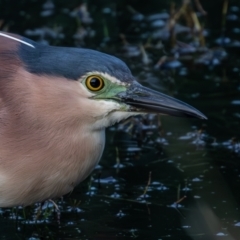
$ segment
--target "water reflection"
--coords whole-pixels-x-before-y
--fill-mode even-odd
[[[238,50],[239,46],[239,2],[232,3],[226,16],[227,32],[219,26],[210,25],[211,21],[221,22],[221,5],[218,10],[214,1],[200,1],[207,10],[210,23],[206,22],[202,11],[198,11],[200,26],[196,21],[188,26],[184,19],[178,22],[178,18],[173,16],[169,9],[162,11],[167,6],[178,14],[181,6],[173,8],[168,1],[153,2],[151,12],[145,13],[146,5],[132,2],[133,8],[115,9],[112,3],[96,2],[88,5],[84,4],[79,5],[73,4],[59,7],[56,1],[44,1],[38,9],[40,18],[38,26],[26,26],[17,28],[15,21],[11,30],[21,29],[28,36],[45,44],[85,46],[97,48],[124,58],[140,81],[144,84],[176,96],[202,110],[208,117],[208,122],[204,124],[198,121],[149,115],[132,119],[111,128],[107,132],[106,150],[102,160],[89,179],[62,200],[57,200],[61,213],[61,221],[58,225],[56,209],[50,202],[42,207],[42,212],[36,220],[40,205],[27,208],[0,209],[0,239],[42,239],[46,238],[59,239],[185,239],[210,239],[239,239],[240,234],[239,193],[240,178],[239,115],[239,70],[240,66]],[[11,27],[9,18],[5,15],[4,24],[1,20],[2,29],[6,30]],[[111,34],[120,28],[119,41]],[[122,16],[116,28],[116,13]],[[176,21],[172,26],[168,25],[171,20]],[[183,15],[190,21],[189,14]],[[126,23],[128,14],[130,21]],[[31,11],[27,17],[31,18]],[[204,28],[196,30],[199,26]]]

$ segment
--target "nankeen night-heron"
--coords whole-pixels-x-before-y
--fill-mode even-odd
[[[72,191],[75,186],[89,175],[101,158],[105,143],[105,128],[115,123],[134,115],[150,112],[179,116],[194,117],[202,119],[206,118],[201,112],[183,102],[163,94],[144,87],[137,82],[124,62],[117,58],[97,51],[87,49],[46,46],[20,36],[2,32],[0,36],[0,207],[10,207],[20,205],[26,206],[38,202],[59,197]]]

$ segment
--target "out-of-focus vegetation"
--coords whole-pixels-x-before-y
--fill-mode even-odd
[[[141,83],[179,98],[200,109],[210,119],[206,122],[150,115],[130,119],[108,130],[106,151],[99,165],[90,178],[83,183],[72,194],[57,202],[62,213],[59,225],[52,202],[43,204],[41,215],[39,205],[26,208],[0,209],[0,239],[13,239],[17,237],[27,239],[42,239],[46,238],[59,239],[71,238],[82,239],[210,239],[222,237],[226,239],[239,239],[240,233],[239,201],[240,167],[239,161],[240,151],[239,139],[240,101],[239,93],[240,65],[239,51],[240,43],[240,4],[238,0],[222,0],[216,1],[200,0],[150,1],[128,0],[121,1],[97,0],[82,1],[76,0],[48,0],[44,1],[30,0],[0,0],[0,30],[18,33],[43,44],[92,48],[118,56],[127,62],[136,77]]]

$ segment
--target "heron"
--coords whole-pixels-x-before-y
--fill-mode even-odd
[[[27,38],[18,35],[0,31],[0,207],[26,206],[39,202],[60,197],[70,192],[91,173],[100,160],[105,144],[105,129],[110,126],[122,120],[139,114],[156,113],[167,115],[205,119],[205,115],[193,107],[179,100],[143,86],[138,82],[124,62],[116,57],[92,49],[49,46],[43,45]]]

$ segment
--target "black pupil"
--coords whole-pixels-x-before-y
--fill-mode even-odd
[[[100,80],[97,78],[92,78],[90,81],[90,83],[91,87],[95,88],[99,88],[101,84]]]

